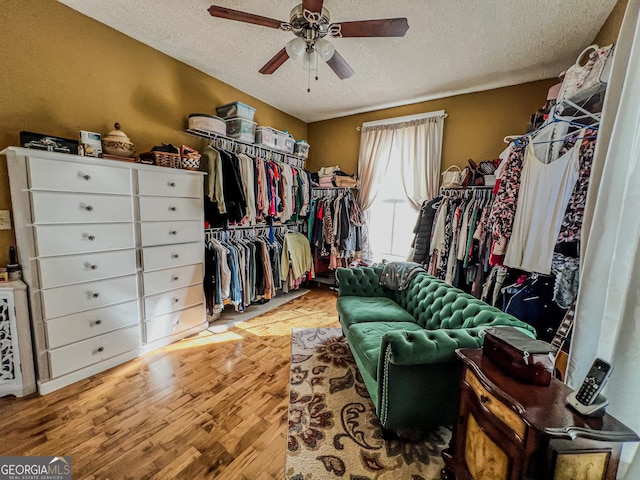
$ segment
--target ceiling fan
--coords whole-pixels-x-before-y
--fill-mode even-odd
[[[324,37],[328,36],[336,38],[367,37],[403,37],[409,26],[406,18],[396,18],[330,23],[330,12],[323,6],[323,0],[302,0],[301,4],[291,10],[289,23],[262,16],[213,5],[207,10],[213,16],[292,32],[297,37],[290,41],[258,71],[263,74],[272,74],[289,58],[297,59],[302,57],[303,67],[311,71],[317,64],[318,56],[327,63],[341,80],[353,76],[354,71],[346,61]]]

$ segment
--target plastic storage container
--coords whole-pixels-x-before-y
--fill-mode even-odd
[[[310,145],[304,140],[300,140],[295,142],[294,149],[294,155],[298,156],[298,157],[306,159],[308,156]]]
[[[284,132],[279,132],[277,139],[278,149],[290,154],[293,154],[294,150],[295,143],[295,139],[289,134]]]
[[[252,121],[239,117],[226,119],[226,136],[245,142],[250,143],[255,143],[256,127],[256,123]]]
[[[243,118],[248,120],[253,121],[256,109],[252,107],[241,102],[236,101],[231,103],[220,106],[216,108],[217,114],[225,119],[229,119],[237,117]]]
[[[198,113],[189,115],[188,120],[188,129],[198,130],[226,135],[226,124],[224,119],[214,115]]]
[[[276,139],[279,132],[271,127],[264,126],[256,127],[256,132],[255,143],[262,146],[273,149],[278,149]]]

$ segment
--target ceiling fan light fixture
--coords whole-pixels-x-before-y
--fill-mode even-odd
[[[330,60],[333,56],[335,52],[335,48],[332,43],[327,40],[323,38],[321,38],[316,41],[315,45],[315,49],[322,60],[326,61]]]
[[[286,52],[289,57],[295,60],[299,59],[306,51],[306,44],[305,40],[299,37],[297,37],[287,43],[285,47]]]
[[[318,55],[315,50],[307,50],[304,54],[302,58],[302,66],[304,70],[311,71],[317,69],[317,59]]]

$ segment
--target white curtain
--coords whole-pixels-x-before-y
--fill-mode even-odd
[[[357,198],[361,208],[364,212],[371,206],[377,194],[381,182],[387,169],[393,147],[394,130],[382,125],[378,126],[362,127],[358,166],[358,178],[360,182],[360,186]]]
[[[595,357],[600,357],[612,363],[614,370],[604,394],[609,400],[608,412],[640,434],[640,412],[637,405],[640,394],[640,226],[640,39],[639,11],[640,0],[630,0],[616,47],[611,77],[606,96],[598,142],[596,149],[583,227],[583,262],[568,372],[568,385],[577,388]],[[640,453],[633,456],[634,448],[624,448],[622,460],[632,464],[626,478],[640,479]]]
[[[389,124],[362,126],[358,166],[358,177],[360,181],[360,189],[358,195],[358,201],[363,211],[367,210],[374,201],[381,183],[389,166],[395,143],[399,148],[403,186],[406,197],[415,210],[419,209],[423,201],[436,196],[438,188],[441,160],[444,114],[402,122],[389,118]],[[392,168],[398,168],[395,164]]]
[[[436,196],[438,191],[441,160],[443,125],[443,117],[432,117],[410,122],[401,128],[396,129],[396,140],[399,144],[401,153],[400,160],[400,165],[405,196],[415,211],[419,211],[423,202]]]

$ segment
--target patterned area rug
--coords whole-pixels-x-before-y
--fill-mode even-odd
[[[435,431],[425,433],[420,441],[383,440],[379,421],[374,413],[374,407],[340,328],[321,328],[317,329],[293,329],[292,344],[287,455],[284,478],[291,480],[346,479],[353,480],[396,479],[421,480],[439,480],[443,463],[440,454],[450,441],[451,433],[449,429],[441,427]]]

